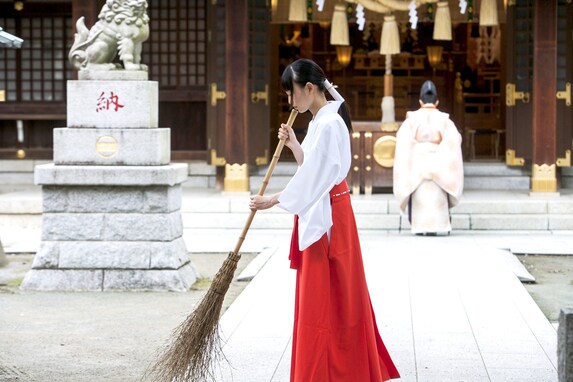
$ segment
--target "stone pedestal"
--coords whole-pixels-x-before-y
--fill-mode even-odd
[[[42,242],[31,269],[22,283],[22,289],[41,290],[86,290],[93,291],[140,290],[185,291],[195,282],[196,276],[185,247],[181,214],[181,185],[187,178],[188,171],[187,164],[170,164],[170,129],[157,127],[157,83],[146,81],[70,81],[68,85],[68,122],[71,127],[54,129],[54,163],[37,166],[35,170],[35,183],[43,186],[43,205]],[[116,109],[112,101],[112,107],[97,111],[95,105],[107,90],[119,97],[121,108]]]
[[[558,347],[557,351],[558,355],[558,382],[569,382],[573,381],[573,308],[565,308],[560,311],[558,334]]]
[[[0,240],[0,267],[1,267],[5,266],[8,262],[2,245],[2,243]]]

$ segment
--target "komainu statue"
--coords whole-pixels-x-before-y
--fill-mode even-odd
[[[107,0],[103,7],[94,26],[90,30],[85,26],[84,17],[79,18],[76,24],[77,32],[74,37],[74,42],[69,54],[70,62],[78,69],[113,70],[121,67],[112,63],[117,53],[126,70],[147,70],[147,66],[140,63],[141,59],[142,43],[148,39],[149,31],[147,8],[147,0]]]

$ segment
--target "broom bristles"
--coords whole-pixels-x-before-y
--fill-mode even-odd
[[[214,380],[213,371],[213,361],[218,361],[224,358],[222,351],[221,341],[219,333],[219,320],[225,295],[233,279],[240,255],[231,251],[214,278],[208,291],[194,311],[188,316],[186,320],[175,329],[172,334],[171,342],[166,348],[149,371],[156,381],[165,381],[174,382]]]
[[[229,253],[227,258],[215,276],[207,293],[196,308],[179,327],[173,331],[171,342],[159,356],[156,361],[145,374],[156,377],[155,381],[164,381],[173,382],[213,380],[213,361],[224,359],[219,332],[219,319],[225,295],[234,277],[238,262],[241,258],[239,251],[256,212],[254,209],[249,216],[234,250]],[[280,139],[258,194],[263,195],[269,180],[281,154],[285,141]],[[286,125],[292,126],[299,111],[292,109]]]

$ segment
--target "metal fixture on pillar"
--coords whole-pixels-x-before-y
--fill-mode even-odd
[[[384,96],[381,103],[382,115],[382,124],[388,123],[395,124],[395,116],[393,92],[393,78],[391,70],[392,68],[392,54],[400,54],[400,41],[398,25],[394,15],[386,15],[384,18],[384,22],[382,30],[380,50],[380,54],[384,55],[386,62],[384,81]]]
[[[298,22],[307,22],[307,0],[290,0],[289,14],[288,19],[289,21]]]
[[[497,0],[482,0],[480,8],[479,21],[480,26],[495,26],[499,25],[497,7]]]
[[[435,79],[435,74],[437,67],[441,62],[442,61],[442,57],[443,47],[441,46],[427,46],[427,54],[429,63],[433,70],[433,79]]]
[[[452,29],[450,12],[449,5],[447,1],[442,1],[437,3],[437,9],[435,13],[435,17],[433,35],[433,40],[445,40],[452,41]]]
[[[24,0],[14,0],[14,9],[17,11],[22,11],[24,8]]]

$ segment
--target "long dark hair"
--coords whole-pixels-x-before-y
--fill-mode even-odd
[[[295,83],[303,87],[309,82],[318,87],[320,91],[324,92],[326,91],[324,83],[326,76],[320,66],[310,59],[298,59],[286,67],[281,78],[281,84],[283,91],[292,93],[293,87]],[[344,121],[350,133],[352,130],[352,126],[349,109],[346,102],[343,102],[339,108],[338,112]]]

